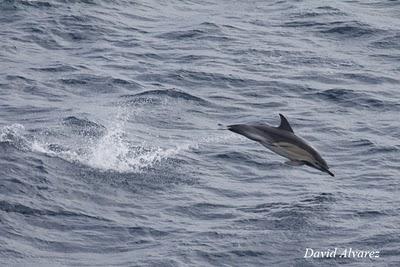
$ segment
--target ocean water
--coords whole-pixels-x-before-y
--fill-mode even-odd
[[[400,198],[399,194],[400,162],[400,1],[225,1],[189,0],[177,1],[41,0],[0,0],[0,266],[378,266],[400,266]],[[222,125],[258,121],[274,125],[279,125],[279,113],[285,114],[297,134],[312,144],[328,162],[335,177],[307,167],[294,167],[284,164],[284,159],[242,136],[220,129]],[[336,247],[380,251],[378,259],[304,259],[305,248],[332,249]]]

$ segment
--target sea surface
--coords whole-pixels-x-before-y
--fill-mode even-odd
[[[166,1],[52,0],[0,0],[0,266],[346,266],[400,266],[400,1],[374,1],[242,1],[176,0]],[[259,144],[224,129],[229,124],[256,122],[279,125],[279,112],[287,117],[295,132],[315,147],[326,160],[336,176],[332,177],[309,167],[288,166],[283,158],[269,151]],[[379,258],[369,259],[346,258],[304,259],[306,248],[331,250],[336,247],[380,252]]]

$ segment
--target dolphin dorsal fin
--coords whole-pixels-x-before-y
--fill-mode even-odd
[[[280,118],[281,118],[281,122],[278,128],[294,133],[293,130],[290,125],[287,119],[281,114],[279,114]]]

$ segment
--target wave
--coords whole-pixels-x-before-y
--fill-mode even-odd
[[[183,41],[188,40],[210,40],[218,42],[219,41],[228,41],[233,39],[225,35],[220,26],[214,23],[208,22],[204,22],[197,25],[191,29],[186,29],[171,31],[164,33],[158,35],[157,37],[162,39],[175,40],[173,41],[179,40]]]
[[[324,28],[326,29],[322,29],[321,28],[320,33],[327,35],[331,35],[329,36],[344,38],[342,37],[350,38],[354,38],[374,35],[382,32],[382,30],[375,28],[374,28],[369,25],[355,21],[350,21],[348,22],[340,22],[334,23],[338,25],[336,26],[330,25],[329,28],[325,27]]]
[[[295,28],[300,28],[304,27],[312,30],[323,35],[338,38],[355,38],[376,35],[385,32],[384,30],[377,28],[362,22],[356,21],[347,21],[339,20],[331,21],[321,18],[325,14],[316,13],[311,17],[315,18],[312,20],[296,20],[287,22],[283,24],[284,27]],[[335,16],[339,15],[344,16],[347,14],[343,13],[341,14],[335,14]],[[321,17],[319,20],[315,19],[316,17]],[[311,18],[308,15],[307,18]],[[301,14],[302,17],[304,14]],[[299,15],[296,16],[299,17]]]
[[[108,94],[117,92],[121,88],[130,88],[128,89],[137,88],[141,88],[141,85],[133,81],[107,76],[101,76],[89,74],[77,74],[62,78],[58,81],[70,89],[66,89],[71,92],[76,94],[85,96],[93,94],[98,93]]]
[[[372,42],[369,46],[377,48],[382,49],[394,49],[399,50],[400,48],[400,33],[399,35],[398,33],[393,35],[384,37],[377,41]]]
[[[169,98],[179,100],[191,101],[200,104],[205,104],[209,102],[201,98],[193,95],[180,90],[174,89],[166,89],[164,90],[152,90],[144,91],[139,93],[128,95],[122,95],[121,98],[126,99],[128,103],[132,104],[141,103],[159,103],[162,99]]]
[[[337,104],[342,105],[347,107],[370,108],[380,110],[391,110],[391,111],[400,109],[400,104],[392,101],[386,100],[381,100],[374,97],[365,93],[358,92],[354,90],[348,89],[329,89],[313,94],[319,98],[337,103]]]
[[[159,38],[175,40],[180,40],[189,38],[189,39],[193,38],[197,38],[201,36],[207,32],[200,30],[194,29],[192,30],[173,31],[167,33],[161,34],[158,36]]]
[[[59,64],[54,64],[56,65],[45,67],[41,67],[29,68],[31,69],[40,72],[60,73],[63,72],[72,72],[80,70],[76,67],[70,66],[71,65]]]
[[[6,0],[0,2],[0,6],[3,10],[5,8],[14,10],[19,9],[25,7],[30,7],[42,9],[43,8],[49,8],[53,6],[50,2],[44,1],[38,1],[20,0]]]
[[[73,212],[65,210],[60,209],[56,211],[45,209],[40,209],[34,208],[18,203],[12,203],[8,201],[2,200],[0,202],[0,211],[19,213],[19,214],[35,216],[55,216],[78,217],[85,217],[89,218],[105,220],[105,219],[85,214],[76,212]]]

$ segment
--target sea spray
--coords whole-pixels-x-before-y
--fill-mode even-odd
[[[75,143],[67,145],[62,145],[62,140],[53,140],[50,142],[45,135],[39,135],[35,136],[27,133],[24,126],[20,124],[15,124],[4,127],[0,129],[0,142],[6,142],[11,144],[19,150],[45,154],[52,157],[58,157],[73,163],[83,164],[102,171],[114,171],[123,173],[136,172],[142,172],[159,164],[164,160],[175,156],[185,150],[197,147],[197,143],[190,142],[186,143],[173,144],[168,148],[164,148],[149,144],[145,141],[135,142],[129,139],[126,130],[126,123],[130,117],[128,113],[122,108],[110,126],[106,128],[105,134],[99,137],[89,136],[79,137],[85,139]]]
[[[70,139],[67,144],[62,140],[52,140],[45,134],[29,134],[21,124],[15,124],[3,127],[0,132],[0,141],[10,143],[18,149],[25,151],[32,151],[38,153],[42,153],[52,157],[58,157],[73,163],[83,164],[102,171],[113,171],[125,173],[134,172],[143,172],[170,158],[176,157],[186,151],[198,149],[201,145],[220,143],[232,138],[232,135],[224,132],[220,134],[213,134],[202,137],[195,140],[188,140],[184,142],[178,141],[173,138],[169,139],[163,147],[158,146],[148,141],[136,141],[128,135],[127,124],[128,121],[134,121],[136,116],[143,111],[140,109],[132,109],[123,105],[118,107],[117,112],[110,124],[104,128],[103,134],[99,136],[81,135],[78,140]],[[66,127],[64,122],[62,127]],[[50,128],[45,131],[51,131]]]

